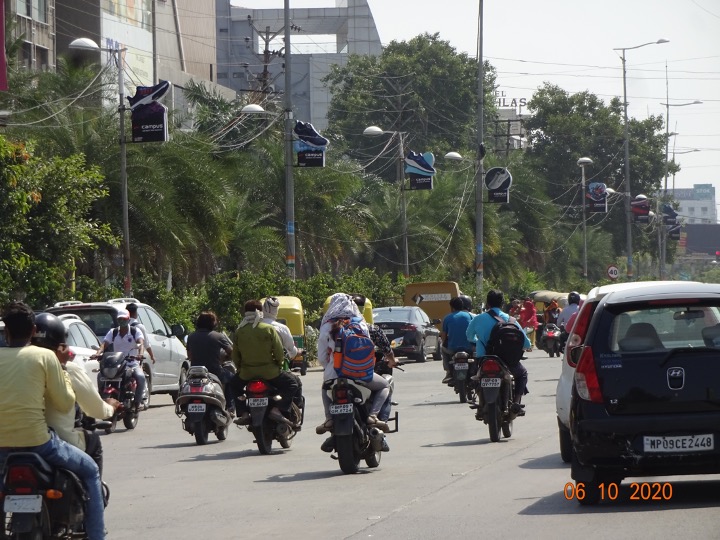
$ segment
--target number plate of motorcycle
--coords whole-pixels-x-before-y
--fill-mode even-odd
[[[42,508],[42,495],[24,495],[20,496],[12,495],[6,495],[4,501],[4,511],[14,513],[40,513]]]
[[[481,387],[485,387],[496,388],[501,386],[501,379],[499,378],[483,378],[481,381]]]
[[[263,407],[268,406],[269,401],[267,397],[262,397],[264,398],[248,398],[248,406],[251,407]]]
[[[468,370],[469,368],[469,364],[467,363],[455,363],[454,365],[454,369],[457,370]]]
[[[353,404],[349,403],[347,404],[338,404],[330,405],[330,415],[340,414],[353,413]]]
[[[206,410],[206,404],[202,403],[189,403],[187,409],[188,413],[204,413]]]

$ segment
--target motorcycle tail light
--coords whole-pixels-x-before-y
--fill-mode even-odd
[[[201,386],[191,386],[190,389],[190,393],[202,393],[203,389],[203,387]]]
[[[481,371],[484,373],[497,373],[503,370],[500,365],[495,359],[488,358],[483,361],[481,365]]]
[[[347,388],[336,388],[333,394],[334,401],[339,404],[344,404],[349,403],[349,397]]]
[[[574,376],[577,393],[580,398],[595,403],[603,403],[603,398],[596,369],[594,357],[592,350],[589,346],[584,346]]]
[[[27,465],[17,465],[11,467],[8,472],[7,481],[8,486],[12,487],[14,492],[20,494],[28,494],[37,488],[38,480],[32,467]]]
[[[262,381],[256,380],[249,382],[247,386],[248,392],[255,394],[263,393],[267,391],[268,387],[266,383]]]

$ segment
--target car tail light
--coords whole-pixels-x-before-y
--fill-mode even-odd
[[[417,326],[412,324],[404,324],[404,325],[400,327],[400,331],[408,332],[412,332],[417,331]]]
[[[268,388],[267,384],[263,381],[254,380],[248,383],[247,387],[249,392],[253,394],[258,394],[266,392]]]
[[[10,467],[7,478],[7,482],[8,486],[12,487],[14,492],[18,494],[28,494],[37,488],[38,480],[32,467],[27,465],[18,465]]]
[[[575,385],[578,395],[582,399],[596,403],[603,403],[603,398],[595,365],[594,356],[591,347],[585,346],[583,350],[574,375]]]
[[[488,358],[483,361],[481,365],[481,371],[484,373],[498,373],[502,371],[500,364],[496,360]]]
[[[349,403],[348,388],[336,388],[333,394],[334,400],[336,403],[341,404]]]
[[[572,328],[567,330],[570,332],[567,341],[565,349],[565,359],[570,367],[575,368],[576,364],[572,359],[571,351],[582,344],[586,335],[593,310],[593,303],[587,302],[580,309]]]

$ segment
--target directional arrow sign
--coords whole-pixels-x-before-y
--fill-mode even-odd
[[[416,295],[412,297],[413,301],[418,305],[424,300],[424,297],[422,295],[418,294],[416,294]]]

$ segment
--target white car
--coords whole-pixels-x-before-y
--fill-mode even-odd
[[[91,380],[95,380],[97,376],[98,360],[89,360],[100,347],[100,341],[89,326],[82,321],[77,315],[66,314],[57,316],[65,327],[67,335],[66,342],[69,347],[71,359],[70,360],[79,366],[84,368]],[[0,346],[5,346],[4,333],[4,323],[0,320]]]
[[[659,281],[646,281],[644,282],[631,282],[605,285],[591,289],[587,295],[578,312],[573,327],[566,329],[569,333],[562,359],[562,368],[556,391],[556,410],[559,434],[560,451],[562,460],[567,463],[572,460],[572,445],[570,431],[570,410],[573,385],[576,365],[571,359],[570,352],[575,348],[583,344],[590,321],[598,304],[603,297],[612,292],[633,291],[643,287],[664,283]]]

